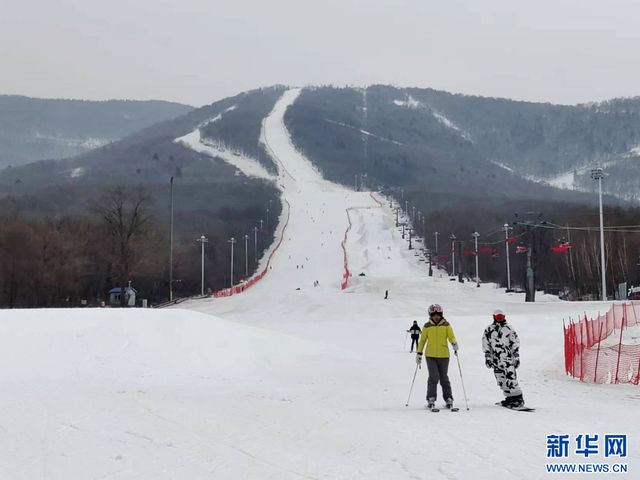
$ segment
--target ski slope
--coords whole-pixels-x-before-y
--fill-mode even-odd
[[[385,200],[367,192],[355,192],[329,182],[292,145],[282,117],[300,90],[287,90],[263,124],[262,140],[279,167],[278,185],[289,206],[289,222],[267,277],[246,292],[228,298],[193,300],[168,310],[36,310],[3,312],[0,339],[0,479],[99,479],[527,479],[552,478],[545,473],[546,434],[627,433],[630,439],[629,477],[636,478],[639,467],[637,411],[640,394],[636,386],[586,385],[564,377],[562,319],[608,308],[598,303],[574,304],[543,296],[537,304],[524,304],[522,295],[506,294],[490,285],[458,284],[439,272],[428,278],[426,265],[407,245]],[[409,407],[404,407],[416,364],[405,343],[405,331],[414,319],[424,324],[428,304],[439,302],[456,332],[470,410],[466,411],[456,362],[449,366],[458,413],[425,411],[426,369],[419,370]],[[492,405],[502,398],[493,376],[484,366],[480,337],[495,307],[502,308],[520,335],[522,366],[519,373],[526,402],[538,410],[532,414],[509,411]],[[347,290],[340,290],[343,271],[342,239],[351,219],[346,248],[352,277]]]

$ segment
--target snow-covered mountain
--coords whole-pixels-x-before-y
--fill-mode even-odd
[[[367,172],[369,177],[388,184],[419,182],[426,176],[449,183],[457,175],[462,188],[473,188],[473,183],[483,182],[483,176],[498,179],[503,188],[509,189],[508,180],[515,177],[561,188],[589,191],[593,189],[589,171],[595,166],[604,166],[608,177],[606,191],[626,199],[637,195],[640,164],[640,98],[614,100],[597,104],[566,106],[459,95],[428,89],[373,86],[363,89],[325,87],[307,89],[286,119],[296,142],[314,161],[327,164],[327,174],[338,181],[350,182],[355,170]],[[391,139],[402,144],[396,148],[379,144],[371,138]],[[374,136],[368,139],[357,137],[358,130],[370,131]],[[511,181],[515,190],[522,191],[522,183]],[[352,127],[339,129],[340,124]]]

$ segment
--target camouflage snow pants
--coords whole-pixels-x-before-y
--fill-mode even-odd
[[[498,385],[502,390],[505,396],[508,397],[522,395],[522,392],[519,386],[517,378],[516,368],[512,365],[500,363],[494,368],[494,374]]]

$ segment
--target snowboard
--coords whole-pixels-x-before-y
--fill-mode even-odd
[[[502,405],[499,401],[495,405],[512,410],[526,412],[534,412],[535,408],[528,407],[524,406],[520,407],[511,407]]]

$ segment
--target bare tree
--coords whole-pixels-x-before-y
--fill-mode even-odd
[[[121,295],[121,306],[125,306],[125,289],[131,273],[139,260],[137,253],[137,247],[146,237],[150,231],[152,216],[150,212],[150,198],[142,188],[135,189],[118,186],[106,191],[94,206],[92,210],[100,216],[105,233],[110,241],[110,251],[111,261],[122,290]]]

